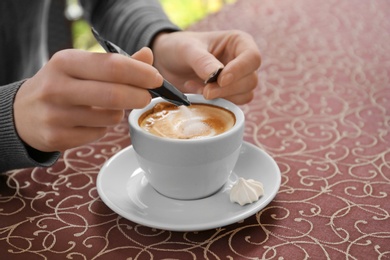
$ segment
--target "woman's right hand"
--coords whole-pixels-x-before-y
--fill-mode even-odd
[[[39,72],[23,83],[16,95],[14,103],[14,119],[17,131],[21,139],[31,147],[44,152],[61,151],[92,142],[104,136],[109,126],[116,125],[122,120],[125,110],[144,107],[150,102],[151,97],[147,89],[155,88],[162,85],[163,78],[155,68],[151,66],[153,62],[153,55],[150,49],[144,48],[132,56],[132,59],[119,54],[94,53],[78,50],[64,50],[56,53]]]

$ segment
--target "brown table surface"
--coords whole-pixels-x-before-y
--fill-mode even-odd
[[[242,107],[247,117],[245,140],[261,148],[274,158],[282,173],[282,182],[279,192],[269,205],[252,216],[229,226],[198,232],[172,232],[145,227],[123,218],[113,212],[100,200],[96,188],[96,178],[103,164],[116,153],[130,144],[126,121],[111,130],[105,138],[96,143],[67,151],[53,167],[16,170],[0,177],[0,259],[250,259],[390,259],[390,2],[386,0],[368,1],[349,0],[337,1],[321,1],[241,0],[193,26],[192,30],[241,29],[253,35],[262,53],[263,59],[259,84],[254,101]]]

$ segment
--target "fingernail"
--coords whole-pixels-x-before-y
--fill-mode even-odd
[[[233,74],[231,73],[227,73],[229,74],[226,74],[221,77],[220,86],[223,87],[228,85],[232,83],[234,79]]]

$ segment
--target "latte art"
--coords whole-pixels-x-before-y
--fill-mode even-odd
[[[209,137],[221,134],[231,128],[235,123],[235,118],[232,112],[223,108],[207,104],[193,104],[188,107],[182,106],[178,107],[172,104],[163,102],[158,104],[151,110],[142,115],[139,120],[139,125],[145,130],[157,136],[178,139],[193,139]]]

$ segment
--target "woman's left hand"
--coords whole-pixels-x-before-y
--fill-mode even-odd
[[[241,31],[234,30],[230,31],[200,32],[185,31],[169,33],[160,33],[155,39],[152,47],[155,59],[154,65],[165,78],[185,93],[196,93],[203,94],[206,99],[223,98],[227,99],[237,104],[244,104],[252,100],[254,92],[258,82],[258,72],[261,62],[261,56],[257,46],[252,37],[248,34]],[[205,84],[205,80],[220,67],[224,67],[218,78],[217,82]]]

